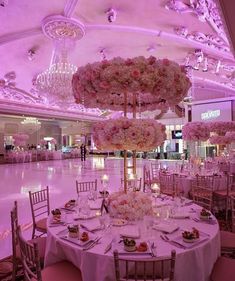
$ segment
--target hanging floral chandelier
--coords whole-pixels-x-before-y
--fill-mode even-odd
[[[149,151],[153,149],[162,144],[166,138],[165,126],[155,120],[147,119],[129,119],[125,117],[120,118],[107,121],[102,121],[95,124],[93,128],[93,138],[96,145],[98,149],[115,150],[126,150]]]
[[[153,57],[146,58],[141,56],[130,59],[124,59],[117,57],[111,60],[104,60],[101,62],[96,62],[79,68],[73,77],[72,83],[74,96],[77,103],[84,101],[84,105],[91,108],[98,107],[102,109],[122,110],[125,103],[125,93],[127,98],[127,110],[132,111],[133,107],[137,106],[142,111],[160,109],[178,104],[186,96],[191,85],[190,79],[186,76],[185,69],[178,64],[167,59],[157,59]],[[136,99],[133,99],[133,94],[136,94]]]

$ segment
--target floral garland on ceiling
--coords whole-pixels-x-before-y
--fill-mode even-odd
[[[110,121],[102,121],[95,124],[93,128],[93,139],[97,148],[101,150],[127,150],[148,151],[154,149],[158,146],[162,144],[166,138],[165,126],[155,120],[145,119],[129,119],[125,117],[121,117],[123,118],[108,120]]]
[[[208,129],[208,123],[202,122],[191,122],[184,125],[182,131],[183,139],[189,141],[206,141],[208,140],[210,136],[210,132]]]
[[[73,76],[72,83],[74,97],[77,103],[84,103],[84,105],[91,108],[95,108],[117,110],[123,110],[124,102],[124,93],[127,93],[127,110],[132,110],[133,106],[133,93],[137,93],[137,98],[135,102],[140,111],[163,109],[178,104],[186,96],[191,85],[191,83],[185,72],[185,68],[174,62],[167,59],[157,59],[152,56],[148,58],[141,56],[130,59],[125,59],[118,57],[111,60],[105,60],[84,66],[79,68]]]

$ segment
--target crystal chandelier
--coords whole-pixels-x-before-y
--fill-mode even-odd
[[[33,117],[27,117],[22,121],[21,122],[21,123],[23,127],[24,128],[22,128],[24,132],[31,134],[36,132],[37,131],[41,128],[41,123],[37,118]]]
[[[72,85],[71,85],[73,74],[77,71],[77,67],[75,65],[68,63],[67,58],[64,54],[62,61],[51,64],[51,66],[43,72],[37,76],[36,83],[36,87],[46,98],[49,104],[54,104],[65,108],[74,103],[74,100],[72,92]]]

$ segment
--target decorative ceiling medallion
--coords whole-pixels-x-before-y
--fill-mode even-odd
[[[177,26],[179,27],[175,27],[174,30],[176,34],[189,40],[196,41],[206,45],[207,47],[211,47],[217,50],[226,52],[230,52],[230,50],[227,44],[218,36],[211,35],[209,34],[205,34],[202,32],[197,32],[199,31],[189,33],[187,27],[181,26]]]
[[[51,39],[54,40],[70,39],[71,40],[79,40],[83,37],[85,33],[85,29],[83,24],[80,22],[76,20],[57,15],[55,16],[50,16],[43,19],[42,25],[42,29],[45,35]]]
[[[173,0],[169,0],[165,6],[166,9],[176,11],[174,12],[181,13],[192,13],[196,15],[200,21],[204,22],[208,22],[212,28],[213,28],[220,38],[222,38],[224,42],[228,45],[228,40],[225,33],[222,20],[220,16],[219,11],[214,0],[191,0],[189,4],[184,3],[184,1],[179,0],[177,1]]]

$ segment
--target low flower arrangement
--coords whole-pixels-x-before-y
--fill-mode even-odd
[[[230,137],[218,135],[213,135],[215,136],[211,136],[209,139],[210,143],[212,144],[225,145],[231,143],[230,139],[228,138]]]
[[[212,122],[208,123],[209,128],[210,132],[213,132],[219,135],[223,135],[222,136],[226,134],[226,132],[235,131],[235,121],[225,122],[227,121],[215,121],[217,122]]]
[[[93,128],[93,137],[96,147],[101,150],[103,149],[108,150],[127,150],[148,151],[153,149],[162,144],[166,138],[165,126],[155,120],[145,119],[129,119],[125,117],[122,117],[118,119],[114,119],[107,121],[102,121],[95,124]]]
[[[208,140],[210,136],[210,132],[208,128],[208,123],[202,122],[191,122],[184,125],[182,130],[183,138],[184,140],[193,141],[206,141]]]
[[[26,145],[26,141],[30,138],[29,137],[27,134],[19,133],[20,134],[15,134],[13,137],[15,146],[24,146]]]
[[[131,192],[131,191],[126,193],[122,192],[117,192],[110,195],[108,201],[108,206],[111,217],[122,219],[131,220],[141,220],[146,215],[151,215],[153,214],[152,205],[151,199],[149,198],[148,194],[141,192]]]
[[[235,131],[233,132],[227,132],[225,136],[228,138],[229,142],[230,143],[231,143],[235,142]]]
[[[185,72],[185,67],[167,59],[157,59],[152,56],[148,58],[140,56],[130,59],[125,59],[118,57],[108,60],[104,60],[101,62],[97,62],[78,68],[77,72],[73,75],[72,84],[74,97],[77,103],[84,103],[86,107],[95,108],[117,110],[123,110],[124,102],[124,93],[127,93],[127,110],[132,110],[133,106],[133,93],[137,93],[137,98],[135,102],[141,111],[161,109],[178,104],[186,96],[188,91],[191,86],[191,83]]]

